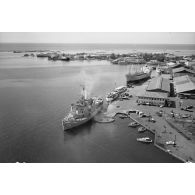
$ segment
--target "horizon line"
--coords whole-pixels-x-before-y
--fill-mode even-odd
[[[70,43],[66,42],[0,42],[0,44],[10,44],[8,43],[13,44],[116,44],[131,45],[195,45],[195,43],[108,43],[104,42],[98,43],[92,42],[88,43],[84,42],[80,43],[72,42],[73,43],[68,42]]]

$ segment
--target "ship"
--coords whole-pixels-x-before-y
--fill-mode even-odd
[[[151,69],[151,68],[146,65],[142,66],[138,71],[138,69],[134,70],[132,68],[135,66],[131,66],[131,70],[130,68],[129,72],[130,73],[126,74],[127,83],[134,82],[138,82],[145,79],[149,79],[151,75],[152,70]]]
[[[93,97],[87,98],[87,93],[84,87],[82,93],[82,94],[80,99],[74,104],[71,104],[70,112],[69,112],[67,116],[65,116],[62,120],[62,126],[64,131],[67,130],[74,128],[86,123],[92,119],[102,110],[103,106],[103,99],[99,97]]]
[[[107,94],[106,99],[107,102],[111,102],[115,100],[119,97],[119,94],[116,92],[111,92]]]
[[[114,91],[111,92],[106,95],[106,100],[107,102],[111,102],[117,99],[120,95],[120,94],[124,93],[127,89],[127,87],[125,86],[121,86],[116,88],[115,87]]]

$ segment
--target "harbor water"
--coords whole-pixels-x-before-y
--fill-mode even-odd
[[[23,53],[3,52],[0,52],[0,162],[103,162],[164,162],[180,162],[168,154],[153,146],[153,144],[147,145],[137,142],[136,138],[140,136],[135,128],[127,127],[130,119],[124,119],[116,118],[115,122],[103,124],[92,121],[82,126],[76,128],[70,131],[64,132],[61,125],[61,120],[69,111],[71,103],[74,103],[80,97],[80,85],[85,84],[90,96],[103,96],[117,86],[125,84],[125,73],[128,71],[126,66],[113,65],[106,61],[73,61],[69,62],[55,61],[55,62],[34,57],[23,57]],[[147,132],[141,135],[154,136],[151,133]]]

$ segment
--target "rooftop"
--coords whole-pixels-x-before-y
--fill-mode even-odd
[[[195,90],[195,84],[194,80],[187,75],[183,75],[185,76],[175,77],[174,79],[174,83],[176,88],[176,92],[179,93],[190,91]]]
[[[137,94],[137,97],[143,97],[158,98],[167,98],[168,96],[168,94],[167,93],[157,92],[150,92],[146,91],[144,92],[139,92],[141,93]]]
[[[194,71],[190,69],[188,69],[184,67],[178,67],[180,68],[176,68],[172,70],[174,74],[175,73],[178,73],[184,71],[194,74],[195,74],[195,71]]]
[[[161,76],[157,77],[154,78],[150,81],[146,90],[149,91],[154,91],[158,90],[166,92],[170,92],[170,81],[168,79],[164,78]]]

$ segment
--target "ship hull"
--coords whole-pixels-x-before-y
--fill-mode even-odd
[[[99,111],[100,113],[100,111],[102,108],[102,106],[101,106],[97,108],[96,109],[89,117],[85,118],[82,120],[75,120],[74,122],[68,123],[63,119],[62,122],[62,126],[64,131],[69,130],[76,127],[80,126],[86,123],[92,119],[96,116]]]
[[[142,80],[149,79],[151,75],[151,73],[144,73],[140,75],[135,75],[127,74],[126,76],[127,82],[138,82]]]

